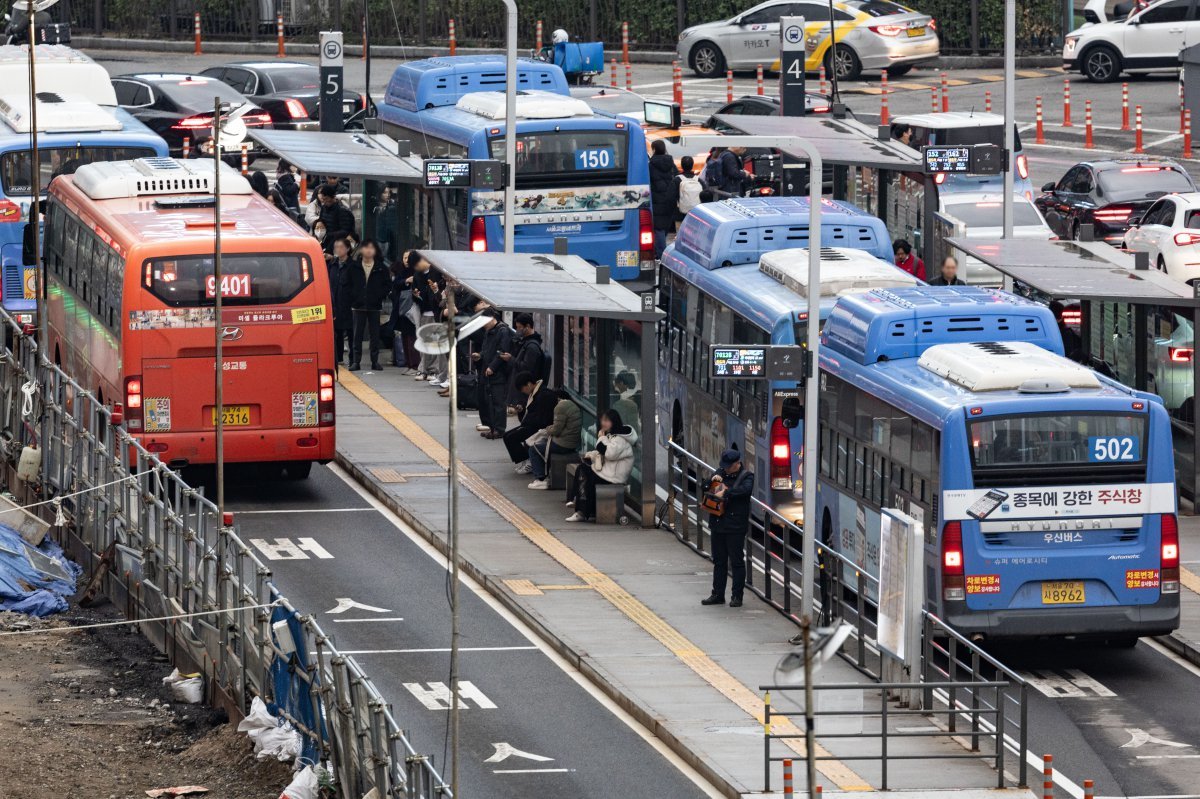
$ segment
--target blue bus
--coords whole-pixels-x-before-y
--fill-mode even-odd
[[[44,201],[46,188],[55,175],[72,173],[81,165],[97,161],[114,161],[167,155],[167,143],[115,104],[115,95],[102,66],[70,48],[38,46],[37,65],[39,82],[37,103],[39,158],[39,183]],[[0,47],[0,80],[12,79],[0,93],[0,285],[3,307],[22,324],[34,324],[37,305],[37,267],[23,265],[22,248],[23,233],[32,200],[32,167],[29,96],[25,88],[28,53],[22,48]],[[99,105],[88,97],[113,105]]]
[[[661,444],[667,438],[712,465],[732,442],[738,446],[760,479],[755,482],[756,497],[796,524],[803,520],[800,452],[803,444],[802,393],[795,382],[711,378],[708,366],[711,345],[805,345],[808,314],[808,249],[790,248],[766,252],[754,261],[725,265],[726,258],[718,253],[714,267],[677,255],[668,246],[659,270],[659,304],[666,315],[659,332],[658,409]],[[829,313],[838,297],[879,287],[902,287],[921,284],[915,277],[863,250],[834,247],[822,249],[820,297],[822,318]],[[693,211],[684,228],[707,216]]]
[[[567,238],[569,251],[597,265],[611,266],[614,279],[633,280],[654,267],[647,150],[643,130],[629,119],[593,111],[586,103],[571,97],[562,70],[553,64],[523,59],[518,64],[516,210],[515,250],[519,252],[553,252],[555,238]],[[396,68],[377,112],[384,132],[395,139],[407,141],[415,154],[425,157],[504,159],[505,63],[502,56],[458,56],[408,62]],[[502,251],[504,196],[503,190],[440,189],[423,192],[417,213],[428,215],[425,238],[434,248]]]
[[[817,509],[820,540],[878,576],[881,508],[907,512],[924,530],[927,606],[965,635],[998,639],[1043,636],[1102,638],[1115,645],[1133,645],[1139,636],[1163,635],[1179,625],[1179,543],[1170,418],[1157,396],[1127,388],[1065,358],[1055,319],[1047,308],[1000,291],[970,287],[917,287],[875,291],[839,299],[824,326],[820,354],[820,461]]]

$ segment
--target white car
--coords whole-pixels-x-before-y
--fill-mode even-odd
[[[1002,195],[990,193],[954,193],[939,196],[939,209],[942,216],[963,226],[962,236],[969,239],[999,239],[1002,235]],[[1033,202],[1023,195],[1018,194],[1013,197],[1013,238],[1054,239],[1055,235]],[[998,287],[1003,283],[1002,274],[973,257],[968,257],[962,263],[959,278],[970,285]],[[935,267],[929,274],[930,278],[937,276]]]
[[[1166,195],[1155,201],[1139,219],[1132,223],[1124,236],[1124,248],[1134,252],[1147,252],[1152,266],[1178,280],[1192,284],[1200,277],[1200,191],[1190,193]]]
[[[1085,25],[1065,36],[1063,51],[1063,67],[1068,72],[1078,70],[1095,83],[1117,81],[1123,72],[1142,73],[1179,71],[1180,65],[1179,52],[1188,45],[1200,41],[1200,19],[1192,18],[1192,0],[1159,0],[1124,19]]]
[[[1177,314],[1172,314],[1172,332],[1168,338],[1155,338],[1154,382],[1150,390],[1162,397],[1165,407],[1178,417],[1191,422],[1194,412],[1193,362],[1194,354],[1194,329],[1191,321]]]

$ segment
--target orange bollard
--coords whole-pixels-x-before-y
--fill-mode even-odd
[[[186,159],[190,157],[190,152],[191,146],[190,137],[185,136],[183,139],[182,148],[182,158]]]
[[[1133,152],[1139,154],[1144,153],[1143,145],[1142,109],[1140,105],[1135,105],[1135,144]]]
[[[241,174],[245,176],[249,175],[249,162],[248,158],[249,146],[248,142],[241,142]]]
[[[1085,136],[1084,149],[1094,149],[1091,100],[1085,100]]]
[[[448,20],[449,36],[449,54],[453,57],[456,53],[456,29],[455,20],[452,18]]]
[[[1052,755],[1046,754],[1043,759],[1044,763],[1043,773],[1044,777],[1043,792],[1043,799],[1054,799],[1054,785],[1053,780]]]
[[[303,198],[308,196],[307,181],[307,173],[301,171],[298,176],[299,180],[299,196]]]
[[[990,89],[985,92],[985,113],[991,113],[992,109],[992,101]]]
[[[618,88],[617,63],[615,58],[611,60],[611,88]]]
[[[942,112],[947,112],[950,110],[949,105],[947,74],[944,72],[941,73],[941,90],[942,94],[941,103],[941,108]]]
[[[1192,141],[1191,114],[1190,110],[1185,110],[1185,117],[1183,139],[1183,152],[1182,154],[1184,158],[1192,158]]]
[[[1071,119],[1070,84],[1070,79],[1064,79],[1064,100],[1063,127],[1073,127]]]
[[[1045,144],[1043,120],[1042,98],[1038,96],[1035,103],[1036,136],[1035,139],[1035,144]]]
[[[935,113],[939,110],[938,94],[938,90],[936,86],[931,87],[931,111]]]
[[[783,759],[783,792],[785,797],[790,797],[794,795],[793,784],[793,773],[792,769],[793,761],[790,759]]]
[[[763,65],[759,64],[756,71],[757,91],[757,96],[763,96],[764,94]]]
[[[277,25],[277,57],[282,58],[286,57],[285,48],[284,29],[283,14],[278,14],[276,19]]]
[[[824,65],[821,65],[819,69],[819,93],[824,96],[827,92],[826,81],[826,73]]]
[[[727,70],[726,76],[727,102],[732,102],[734,98],[734,78],[732,70]]]
[[[1128,87],[1128,83],[1122,83],[1122,119],[1121,130],[1130,130],[1129,106]]]
[[[881,70],[881,105],[880,124],[885,125],[889,124],[888,96],[887,75],[886,70]]]
[[[673,61],[672,66],[673,99],[682,109],[683,103],[682,71],[678,61]]]
[[[194,55],[202,55],[201,36],[201,17],[200,12],[194,12]]]
[[[630,62],[625,62],[624,66],[625,70],[625,86],[627,91],[632,91],[633,87],[632,74],[632,68]]]
[[[1083,782],[1084,799],[1094,799],[1094,781],[1086,778]]]
[[[1181,70],[1179,79],[1178,88],[1180,119],[1179,133],[1183,134],[1185,108],[1184,103],[1184,95],[1183,74]]]
[[[543,21],[540,19],[536,20],[535,33],[535,51],[540,52],[543,48]]]
[[[621,28],[622,56],[622,61],[629,64],[629,23],[623,20]]]

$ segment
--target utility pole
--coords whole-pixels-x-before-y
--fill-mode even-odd
[[[1015,52],[1016,26],[1016,7],[1015,0],[1005,0],[1005,24],[1004,81],[1005,89],[1004,112],[1004,143],[1002,217],[1002,238],[1009,239],[1013,237],[1013,193],[1014,189],[1013,158],[1015,151]]]
[[[451,753],[451,791],[454,797],[459,797],[459,728],[460,714],[459,677],[459,625],[460,621],[459,602],[459,526],[458,522],[459,498],[457,443],[458,400],[457,381],[457,311],[454,288],[448,284],[445,290],[445,307],[448,342],[448,371],[450,408],[449,413],[449,461],[448,470],[449,492],[449,541],[451,552],[451,636],[450,669],[451,712],[450,721]]]
[[[506,37],[506,94],[505,127],[505,161],[508,171],[504,192],[504,254],[513,254],[515,244],[515,187],[517,166],[516,155],[517,38],[518,12],[515,0],[504,0],[507,12]]]
[[[217,505],[222,526],[224,522],[224,445],[223,396],[223,328],[222,322],[223,300],[222,280],[220,168],[222,164],[220,136],[221,128],[221,102],[219,97],[214,97],[214,110],[212,132],[214,168],[214,325],[215,351],[215,386],[214,419],[216,455]]]
[[[29,0],[27,8],[29,26],[28,37],[29,57],[28,61],[31,134],[31,187],[30,224],[34,268],[38,278],[38,290],[40,310],[38,317],[38,347],[45,354],[48,343],[48,274],[41,257],[40,202],[41,185],[36,80],[36,59],[35,54],[36,30],[35,25],[36,13],[34,0]]]

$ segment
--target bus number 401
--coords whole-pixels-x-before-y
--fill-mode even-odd
[[[221,276],[222,296],[238,298],[251,297],[251,280],[249,274],[231,274]],[[215,284],[215,276],[209,275],[206,280],[206,296],[211,299],[216,297]]]

